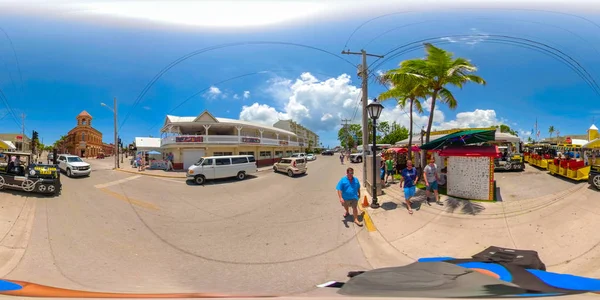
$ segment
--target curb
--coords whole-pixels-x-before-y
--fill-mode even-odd
[[[111,170],[116,170],[125,173],[135,174],[138,175],[147,176],[163,178],[185,179],[187,179],[187,177],[178,176],[170,175],[164,175],[152,174],[137,172],[120,169],[114,169],[114,168]],[[256,172],[259,173],[272,170],[271,168],[267,168],[260,170],[260,169]]]

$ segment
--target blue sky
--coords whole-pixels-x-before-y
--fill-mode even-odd
[[[12,110],[17,116],[24,112],[27,135],[36,129],[47,144],[74,128],[76,115],[84,109],[94,117],[94,127],[103,132],[105,142],[112,142],[112,112],[101,106],[101,101],[111,105],[113,97],[118,98],[122,139],[129,144],[136,136],[156,136],[166,114],[194,117],[206,109],[218,117],[239,118],[268,124],[280,118],[292,117],[319,134],[325,145],[336,146],[336,133],[342,118],[353,118],[358,123],[360,116],[354,114],[360,81],[353,66],[336,56],[298,46],[265,44],[227,47],[198,54],[174,66],[153,84],[137,106],[132,106],[138,96],[157,73],[171,62],[191,52],[219,44],[252,41],[275,41],[302,44],[330,51],[338,56],[352,31],[367,19],[404,8],[373,6],[366,17],[357,18],[358,3],[344,7],[334,0],[330,4],[349,11],[333,14],[326,12],[308,19],[296,16],[297,21],[264,26],[218,27],[227,20],[226,9],[206,6],[203,14],[188,20],[201,19],[207,23],[182,26],[165,22],[170,12],[159,13],[147,5],[126,7],[128,13],[142,13],[149,21],[114,16],[115,8],[101,7],[107,15],[102,16],[60,12],[42,13],[45,8],[21,9],[12,4],[0,1],[0,25],[10,37],[19,62],[18,67],[10,44],[0,31],[0,86]],[[547,44],[569,55],[600,83],[600,27],[577,17],[551,12],[496,9],[465,9],[396,14],[372,21],[357,31],[348,44],[351,51],[358,51],[364,46],[371,53],[384,54],[397,47],[423,39],[445,37],[431,42],[460,56],[468,58],[479,67],[478,73],[489,82],[486,87],[471,85],[454,93],[460,104],[454,112],[439,104],[434,121],[437,128],[492,125],[502,122],[518,130],[523,138],[530,134],[537,116],[542,138],[551,124],[563,135],[585,133],[594,118],[600,121],[600,86],[596,91],[560,59],[536,49],[528,49],[521,45],[507,45],[508,36]],[[423,56],[424,50],[420,48],[373,65],[373,72],[394,68],[401,60]],[[0,101],[0,132],[20,132],[20,120],[14,120]],[[391,103],[386,103],[383,119],[408,125],[407,115]],[[368,97],[376,97],[385,88],[371,82]],[[254,8],[264,14],[257,19],[268,21],[268,13],[261,6],[269,7],[272,3],[260,3]],[[600,16],[572,12],[600,24]],[[426,125],[427,116],[416,116],[415,125]],[[353,64],[359,63],[359,56],[342,56]],[[303,8],[310,17],[312,1]],[[214,84],[245,74],[249,75],[220,84]],[[288,13],[300,8],[276,8]],[[226,17],[210,19],[210,15],[220,14]],[[270,12],[282,18],[283,12]],[[545,9],[566,12],[559,8]],[[232,20],[243,19],[229,15]]]

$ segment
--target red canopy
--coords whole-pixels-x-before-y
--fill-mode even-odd
[[[400,148],[389,148],[388,147],[387,152],[393,152],[391,151],[398,153],[406,153],[408,152],[408,148],[406,147],[402,147]],[[415,146],[412,146],[411,148],[413,152],[420,151],[419,147]]]
[[[497,146],[493,145],[494,146],[464,146],[448,147],[440,151],[439,156],[455,156],[478,157],[500,157],[501,155],[499,151]]]

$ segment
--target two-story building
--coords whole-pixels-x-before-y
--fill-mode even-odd
[[[95,157],[103,151],[102,133],[94,128],[92,126],[92,116],[84,110],[80,114],[76,116],[77,124],[73,129],[68,132],[66,142],[66,149],[67,153],[77,155],[81,157]]]
[[[270,126],[245,121],[215,117],[206,110],[197,117],[181,117],[168,115],[161,130],[161,148],[163,153],[174,153],[174,169],[186,169],[204,156],[243,155],[254,155],[259,166],[266,166],[274,163],[282,157],[289,156],[293,153],[300,152],[306,147],[307,141],[290,131]]]

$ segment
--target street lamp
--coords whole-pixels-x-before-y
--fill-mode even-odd
[[[115,169],[118,169],[118,162],[119,164],[118,157],[118,152],[119,154],[118,148],[118,144],[117,113],[117,103],[116,96],[113,101],[113,108],[104,103],[101,103],[101,106],[103,106],[107,108],[113,112],[114,118],[114,145],[115,161],[114,163]]]
[[[373,179],[372,184],[372,197],[373,197],[372,201],[371,208],[379,208],[377,196],[377,183],[376,185],[377,177],[377,167],[376,162],[377,164],[376,151],[376,133],[377,119],[379,118],[384,107],[379,103],[378,103],[376,97],[372,103],[368,104],[366,108],[369,116],[373,121],[373,133],[372,154],[373,158],[372,165]]]

